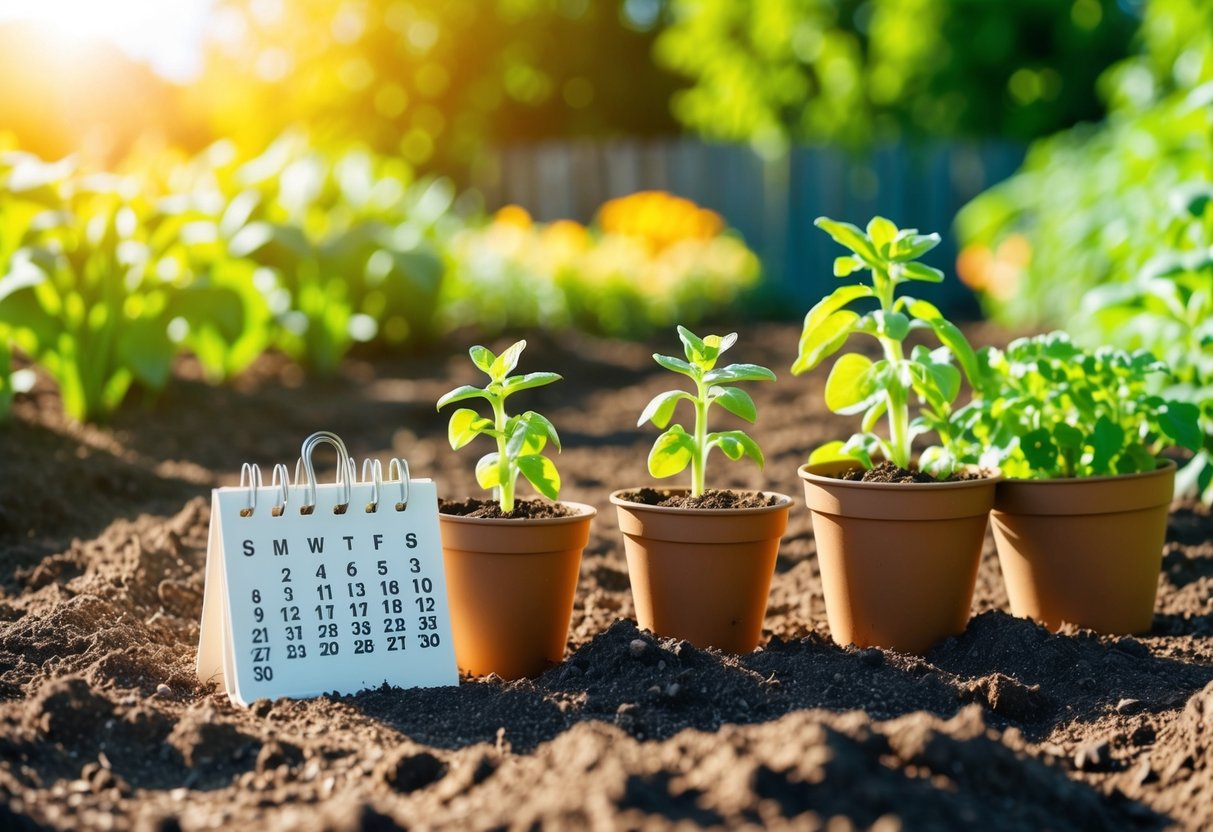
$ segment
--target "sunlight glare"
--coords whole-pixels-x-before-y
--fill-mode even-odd
[[[200,70],[201,43],[212,0],[6,0],[0,7],[0,21],[23,20],[43,25],[62,34],[65,41],[102,40],[114,44],[134,58],[146,61],[159,73],[174,80],[187,80]]]

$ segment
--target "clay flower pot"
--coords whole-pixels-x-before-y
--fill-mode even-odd
[[[1054,631],[1067,622],[1106,633],[1136,633],[1151,629],[1168,514],[1173,493],[1176,463],[1167,459],[1154,471],[1115,476],[1043,480],[1007,480],[999,484],[991,523],[1013,615],[1036,619]]]
[[[439,514],[456,662],[461,670],[477,675],[495,673],[507,679],[535,676],[563,660],[582,554],[596,509],[586,504],[567,502],[561,504],[577,513],[566,517],[531,519],[489,519]]]
[[[804,465],[797,470],[804,482],[806,501],[810,509],[831,637],[840,645],[875,646],[921,655],[942,638],[963,632],[966,626],[989,515],[1000,474],[966,481],[917,484],[865,483],[838,479],[835,475],[854,467],[850,461]]]
[[[786,528],[791,499],[783,494],[764,492],[779,499],[775,505],[755,508],[723,509],[690,509],[654,506],[621,499],[626,490],[610,494],[624,538],[630,580],[639,626],[662,636],[684,639],[700,647],[714,647],[734,654],[754,651],[759,641],[781,536]],[[667,489],[672,494],[686,494],[689,489]]]

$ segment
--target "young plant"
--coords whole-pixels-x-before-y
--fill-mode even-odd
[[[977,397],[959,413],[982,463],[1000,467],[1008,477],[1026,479],[1102,476],[1155,470],[1158,452],[1170,445],[1197,450],[1203,441],[1197,405],[1164,398],[1154,392],[1170,373],[1166,365],[1144,350],[1131,353],[1108,346],[1083,351],[1063,331],[1014,341],[1004,350],[985,348],[978,353]]]
[[[662,367],[690,378],[695,384],[694,395],[678,389],[658,394],[646,407],[637,421],[638,427],[648,421],[665,431],[656,440],[648,458],[648,469],[655,478],[675,476],[690,465],[692,469],[691,496],[699,496],[705,491],[705,472],[707,456],[713,448],[718,448],[729,458],[735,461],[747,455],[760,466],[764,466],[764,457],[757,443],[743,431],[737,430],[709,433],[707,427],[707,412],[714,403],[752,424],[756,418],[756,407],[750,395],[739,388],[725,385],[739,381],[774,380],[775,376],[769,369],[753,364],[733,364],[717,369],[715,365],[719,357],[737,341],[736,332],[725,336],[710,335],[701,339],[685,327],[677,326],[687,361],[655,353],[654,359]],[[667,428],[678,402],[683,400],[693,403],[695,417],[694,432],[689,434],[679,423]]]
[[[862,353],[845,353],[835,363],[826,381],[825,400],[831,411],[845,415],[862,414],[862,430],[845,442],[831,442],[813,451],[808,461],[815,463],[849,458],[870,469],[879,455],[905,469],[910,467],[912,442],[917,435],[934,431],[942,444],[923,451],[918,466],[938,477],[950,475],[958,463],[957,433],[952,406],[960,391],[961,374],[951,363],[954,356],[970,378],[976,367],[975,353],[959,329],[945,318],[933,304],[906,296],[896,297],[898,287],[909,281],[940,282],[944,277],[941,271],[915,261],[939,244],[939,234],[919,235],[915,229],[900,229],[883,217],[872,218],[865,230],[821,216],[814,223],[853,253],[834,260],[834,275],[841,278],[863,270],[870,272],[870,284],[843,285],[817,303],[807,314],[793,374],[808,372],[840,349],[853,333],[869,335],[879,343],[883,356],[874,362]],[[933,351],[917,345],[907,357],[904,341],[915,330],[931,330],[942,345]],[[863,314],[848,307],[863,299],[875,299],[877,307]],[[882,416],[888,421],[887,439],[872,432]],[[920,414],[911,421],[911,397],[916,397]]]
[[[560,442],[555,427],[547,418],[533,411],[509,417],[505,410],[505,398],[517,392],[546,385],[561,379],[560,374],[539,372],[510,377],[527,343],[523,340],[514,343],[498,356],[479,344],[470,348],[469,355],[475,366],[489,376],[490,381],[484,389],[465,384],[444,394],[437,403],[438,410],[448,404],[473,398],[485,398],[492,408],[492,418],[486,418],[469,408],[455,410],[449,422],[448,437],[452,448],[458,450],[481,434],[496,439],[497,450],[481,457],[476,466],[476,477],[481,487],[493,490],[503,513],[508,514],[514,509],[516,481],[521,473],[538,492],[555,501],[560,491],[560,478],[554,463],[542,453],[549,440],[560,451]]]

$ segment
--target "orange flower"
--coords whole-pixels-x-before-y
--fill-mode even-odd
[[[972,245],[962,250],[958,256],[956,267],[961,280],[972,289],[989,294],[992,298],[1002,301],[1011,299],[1018,289],[1023,275],[1031,260],[1031,247],[1027,238],[1020,234],[1012,234],[1002,241],[995,252],[986,246]]]
[[[497,211],[493,218],[493,222],[505,225],[510,225],[524,229],[530,229],[533,225],[533,221],[531,216],[524,207],[513,204],[508,204]]]

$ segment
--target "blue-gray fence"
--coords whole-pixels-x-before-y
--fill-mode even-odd
[[[863,225],[873,214],[883,214],[898,224],[942,233],[944,243],[926,259],[951,277],[940,287],[926,287],[914,294],[936,300],[956,312],[975,310],[971,298],[953,277],[956,249],[952,223],[958,210],[974,196],[1013,173],[1024,159],[1024,146],[1002,142],[889,144],[858,155],[831,147],[801,147],[776,160],[766,160],[744,145],[714,144],[686,138],[652,140],[569,141],[510,146],[489,153],[476,182],[491,209],[510,202],[521,205],[542,221],[567,218],[588,222],[605,200],[641,190],[661,188],[720,212],[762,258],[767,275],[779,294],[804,306],[832,289],[831,263],[842,250],[811,224],[815,217],[825,215]]]

